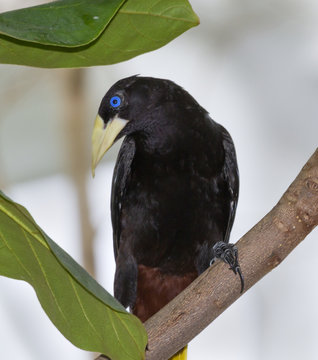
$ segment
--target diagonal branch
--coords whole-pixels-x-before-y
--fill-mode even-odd
[[[252,287],[255,283],[279,264],[310,232],[318,223],[318,149],[317,149],[275,207],[245,235],[237,243],[240,264],[245,278],[245,289]],[[149,338],[146,354],[146,360],[166,360],[189,342],[208,325],[240,296],[240,281],[238,276],[234,276],[233,272],[227,270],[225,263],[218,262],[207,270],[186,289],[145,323]]]

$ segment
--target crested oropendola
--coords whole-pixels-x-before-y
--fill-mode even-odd
[[[132,76],[121,80],[114,84],[102,99],[95,122],[92,139],[93,147],[92,168],[93,174],[99,161],[116,140],[125,136],[119,152],[113,176],[111,204],[114,249],[116,264],[114,287],[114,296],[144,322],[183,290],[217,258],[227,262],[232,270],[240,275],[242,291],[244,284],[237,257],[236,247],[228,242],[235,215],[239,189],[239,177],[234,144],[226,129],[211,119],[206,111],[182,88],[171,81],[147,77]],[[180,351],[177,358],[184,359],[187,351]]]

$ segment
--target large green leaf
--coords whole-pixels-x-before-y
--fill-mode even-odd
[[[81,267],[39,228],[25,208],[13,202],[0,191],[0,274],[12,278],[26,281],[32,285],[44,310],[61,333],[75,345],[86,350],[104,353],[112,359],[144,359],[144,352],[147,341],[147,337],[144,327],[138,319],[129,313]]]
[[[46,45],[53,45],[70,47],[74,47],[88,44],[98,37],[116,13],[125,0],[60,0],[41,5],[19,10],[12,11],[0,14],[0,33],[4,35],[29,42],[39,43]]]
[[[7,63],[51,68],[62,67],[76,67],[111,64],[126,60],[141,54],[161,47],[185,31],[199,23],[198,19],[187,0],[127,0],[120,8],[111,1],[99,1],[100,14],[106,12],[107,16],[96,15],[92,10],[90,18],[99,16],[105,20],[104,31],[96,38],[102,28],[101,23],[88,26],[83,24],[83,37],[80,41],[81,31],[82,18],[85,14],[85,5],[73,12],[69,9],[69,24],[77,23],[76,37],[67,33],[73,31],[67,21],[59,22],[58,33],[53,37],[49,29],[43,30],[43,21],[36,20],[42,24],[38,34],[33,26],[32,36],[27,34],[32,19],[28,18],[28,22],[17,22],[15,30],[13,30],[14,17],[18,17],[19,11],[14,12],[10,18],[10,30],[3,21],[7,15],[0,15],[0,53],[0,63]],[[50,6],[44,6],[43,11],[46,19],[50,18],[51,10]],[[25,16],[34,9],[30,8],[22,10]],[[69,3],[71,0],[62,0],[57,3]],[[44,44],[42,38],[42,31],[45,35]],[[91,34],[91,41],[88,40],[89,34]],[[111,17],[113,11],[111,22],[107,22]],[[79,43],[86,44],[78,47]],[[57,45],[47,45],[49,40],[51,44]],[[86,3],[90,0],[81,0]],[[56,17],[56,8],[53,12]]]

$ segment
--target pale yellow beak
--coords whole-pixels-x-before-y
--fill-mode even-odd
[[[113,145],[115,139],[119,133],[125,126],[128,122],[128,120],[120,119],[117,115],[113,118],[108,121],[106,126],[101,116],[97,115],[94,126],[92,136],[92,172],[93,178],[95,175],[95,168],[109,148]]]

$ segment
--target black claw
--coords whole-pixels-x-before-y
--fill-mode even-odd
[[[239,265],[238,266],[236,270],[240,277],[241,283],[241,289],[240,293],[243,293],[244,289],[244,284],[245,286],[244,281],[244,277],[241,271],[241,269]]]
[[[218,258],[222,260],[229,265],[231,270],[233,271],[235,275],[238,274],[240,278],[241,284],[241,294],[244,290],[244,279],[240,266],[238,262],[238,251],[235,245],[226,243],[222,241],[220,241],[215,244],[213,248],[214,253],[214,257],[211,261],[211,265],[213,264],[216,258]]]

